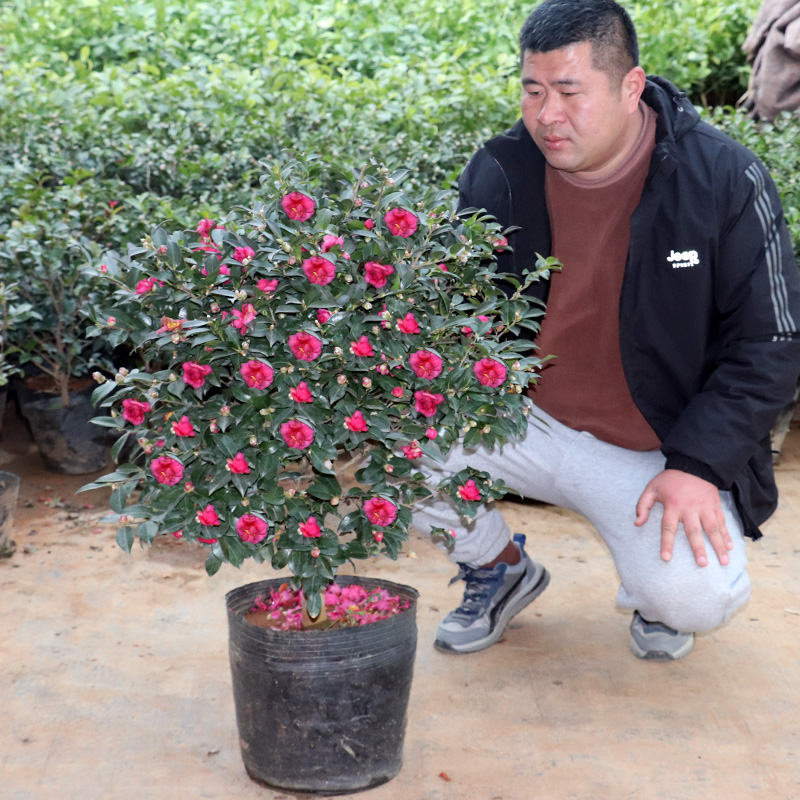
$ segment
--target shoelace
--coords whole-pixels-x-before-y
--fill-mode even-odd
[[[489,595],[489,591],[498,581],[493,569],[473,568],[463,564],[459,564],[459,573],[448,583],[451,585],[460,580],[464,580],[466,585],[461,605],[452,613],[459,613],[469,616],[476,616],[483,612],[486,599]]]

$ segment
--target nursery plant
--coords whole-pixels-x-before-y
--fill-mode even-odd
[[[93,334],[116,346],[128,342],[139,352],[145,366],[101,380],[93,399],[113,410],[97,423],[117,429],[116,458],[133,442],[133,459],[85,488],[109,486],[118,542],[128,552],[136,539],[147,545],[160,533],[207,547],[206,568],[211,575],[225,562],[238,566],[247,558],[291,570],[313,620],[322,610],[322,592],[343,563],[379,553],[395,558],[407,536],[413,505],[430,494],[419,466],[423,457],[440,459],[456,441],[492,446],[522,433],[527,423],[526,388],[541,363],[525,334],[537,331],[542,305],[526,296],[526,289],[558,264],[542,258],[526,276],[497,275],[494,257],[511,234],[476,208],[454,213],[452,192],[402,192],[403,171],[390,172],[376,163],[342,176],[339,192],[323,193],[336,169],[314,158],[272,164],[262,178],[262,190],[249,208],[234,209],[225,219],[201,219],[194,231],[170,231],[160,226],[124,256],[109,255],[97,269],[97,279],[114,286],[113,306],[95,310]],[[485,473],[470,467],[439,486],[467,517],[506,490]]]

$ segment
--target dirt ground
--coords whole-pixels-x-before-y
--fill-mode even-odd
[[[454,571],[447,559],[424,539],[414,538],[398,562],[370,561],[361,572],[414,585],[419,591],[419,640],[402,772],[386,785],[357,795],[364,800],[693,800],[700,798],[800,800],[800,539],[800,430],[790,431],[778,472],[782,501],[761,542],[749,546],[753,599],[729,624],[697,641],[694,651],[681,662],[661,664],[637,661],[628,650],[629,615],[615,610],[616,576],[607,551],[587,523],[574,514],[539,504],[503,503],[513,528],[528,535],[529,549],[551,569],[552,586],[516,619],[498,646],[471,656],[447,656],[431,647],[439,618],[459,602],[461,589],[447,584]],[[16,554],[0,561],[0,799],[5,800],[194,800],[287,800],[291,795],[259,786],[246,777],[239,754],[228,663],[224,594],[236,586],[271,575],[260,565],[223,569],[212,579],[204,574],[202,548],[172,541],[127,555],[115,545],[113,529],[99,523],[106,497],[72,492],[95,476],[64,477],[45,472],[27,433],[11,408],[0,443],[0,466],[23,477],[14,534]]]

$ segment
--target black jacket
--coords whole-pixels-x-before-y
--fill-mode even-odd
[[[747,535],[759,538],[758,526],[772,514],[778,501],[771,460],[770,430],[780,410],[792,399],[800,371],[800,281],[778,194],[765,167],[751,152],[702,120],[684,94],[663,78],[648,78],[643,98],[658,114],[656,141],[642,198],[631,219],[631,240],[619,303],[621,360],[634,402],[661,440],[668,467],[689,472],[733,492]],[[513,250],[500,255],[499,270],[518,273],[534,265],[537,254],[550,255],[551,237],[544,190],[545,160],[520,121],[509,132],[490,141],[470,160],[459,181],[460,207],[484,208],[504,225],[521,228],[508,238]],[[546,301],[549,282],[532,286],[532,293]]]

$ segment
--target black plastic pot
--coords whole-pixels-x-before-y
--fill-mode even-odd
[[[247,622],[243,615],[251,609],[256,598],[285,583],[285,579],[263,581],[237,588],[226,595],[229,627],[229,647],[234,696],[242,756],[248,775],[255,780],[276,788],[329,795],[364,790],[388,781],[400,770],[416,644],[416,590],[382,580],[338,578],[340,584],[359,583],[368,590],[382,588],[413,601],[409,610],[385,620],[359,627],[316,631],[280,631],[262,628]]]
[[[59,473],[79,475],[101,470],[106,466],[108,455],[106,429],[91,423],[91,419],[99,414],[91,402],[92,386],[83,390],[70,393],[70,405],[64,408],[59,396],[17,391],[19,407],[29,426],[32,437],[47,468]]]
[[[20,483],[20,478],[16,474],[5,471],[0,471],[0,558],[13,554],[14,546],[12,538],[17,500]]]

